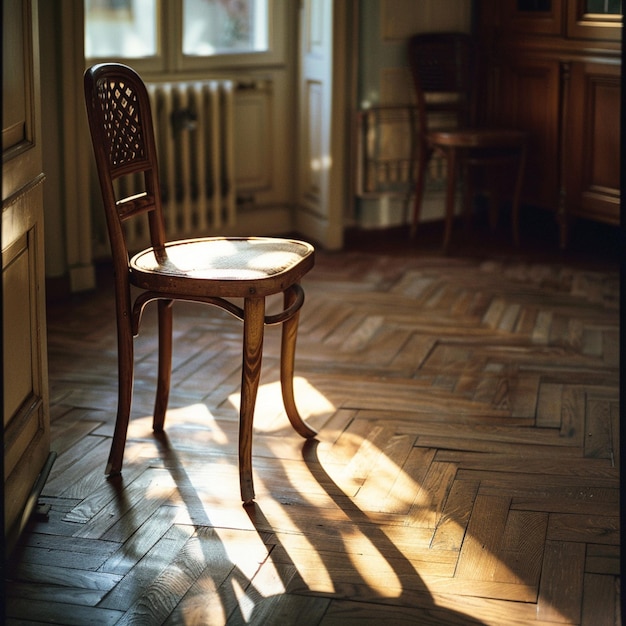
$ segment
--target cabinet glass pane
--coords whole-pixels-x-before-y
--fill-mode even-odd
[[[551,0],[518,0],[517,5],[518,11],[523,12],[550,12],[552,8],[552,4]]]
[[[156,0],[84,0],[85,30],[85,58],[142,58],[155,56],[157,51],[157,29]]]
[[[208,56],[222,54],[264,52],[268,50],[269,28],[268,0],[184,0],[183,19],[183,54],[191,56]]]
[[[585,13],[598,14],[616,14],[618,15],[622,13],[622,0],[586,0],[585,7]]]

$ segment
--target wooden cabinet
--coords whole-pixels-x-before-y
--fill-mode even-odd
[[[621,2],[609,0],[485,0],[478,3],[477,35],[480,43],[482,67],[481,80],[483,121],[528,130],[530,140],[529,159],[523,198],[525,203],[555,211],[561,228],[561,245],[566,246],[568,222],[577,216],[613,224],[619,224],[620,163]]]

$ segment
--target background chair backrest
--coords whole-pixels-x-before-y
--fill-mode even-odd
[[[473,88],[475,84],[475,59],[473,42],[470,36],[464,33],[429,33],[413,35],[409,40],[408,49],[409,63],[414,83],[419,113],[425,117],[421,120],[423,129],[427,129],[427,121],[426,111],[443,111],[455,115],[459,126],[467,126],[473,123],[475,118],[475,109]]]
[[[134,70],[124,65],[112,63],[96,65],[86,71],[84,79],[85,96],[88,118],[113,255],[122,254],[128,258],[121,222],[135,216],[147,213],[152,245],[156,248],[162,248],[165,240],[158,172],[158,165],[150,103],[144,83]],[[145,193],[127,198],[117,198],[114,183],[119,177],[143,174]]]

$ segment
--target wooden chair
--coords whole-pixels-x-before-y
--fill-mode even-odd
[[[278,238],[207,237],[166,243],[151,109],[146,89],[140,77],[130,68],[120,64],[98,64],[87,70],[84,77],[85,97],[90,130],[106,216],[114,267],[118,344],[119,389],[117,419],[106,474],[115,475],[121,472],[131,405],[133,380],[133,337],[138,335],[143,309],[149,302],[157,301],[159,347],[158,380],[153,420],[154,432],[162,432],[169,395],[172,353],[172,305],[175,300],[201,302],[220,307],[243,321],[243,351],[239,443],[239,463],[241,496],[244,503],[253,501],[252,452],[253,415],[260,375],[265,324],[282,324],[281,363],[280,371],[283,401],[289,420],[296,431],[307,439],[317,434],[303,422],[295,405],[293,387],[294,360],[299,312],[305,297],[299,281],[314,266],[314,248],[305,242]],[[146,213],[152,246],[129,259],[122,222]],[[131,197],[117,198],[113,182],[120,177],[142,173],[146,190]],[[284,311],[273,315],[265,314],[266,296],[283,293]],[[131,285],[141,289],[131,306]],[[231,298],[243,298],[243,307],[237,306]]]
[[[444,250],[448,251],[451,235],[459,170],[464,174],[464,211],[467,217],[471,198],[470,167],[475,165],[490,166],[511,165],[517,168],[512,197],[511,219],[515,244],[519,245],[519,203],[526,156],[526,133],[517,130],[493,128],[477,128],[475,124],[477,108],[474,90],[476,83],[475,49],[471,37],[463,33],[430,33],[414,35],[409,39],[408,55],[417,101],[416,157],[418,162],[415,189],[415,195],[410,236],[415,236],[423,198],[426,170],[433,153],[443,154],[447,168],[447,184],[445,217]],[[432,114],[451,119],[450,127],[431,128]],[[495,225],[497,205],[494,200],[491,207],[491,223]]]

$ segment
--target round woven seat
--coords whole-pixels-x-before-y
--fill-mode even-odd
[[[261,296],[282,291],[282,278],[288,276],[290,282],[294,282],[294,271],[298,274],[296,280],[310,270],[314,262],[314,248],[309,244],[299,241],[285,239],[261,237],[255,238],[232,238],[216,237],[176,241],[165,244],[164,255],[156,255],[155,248],[150,248],[135,255],[130,262],[132,283],[145,289],[163,289],[163,280],[168,281],[168,289],[175,293],[179,291],[189,293],[192,282],[197,281],[198,294],[207,288],[206,281],[219,282],[222,295],[232,297]]]

